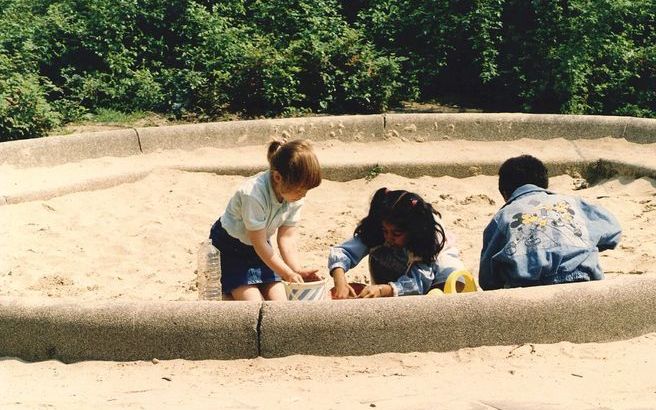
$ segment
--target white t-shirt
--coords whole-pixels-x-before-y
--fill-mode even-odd
[[[238,189],[229,202],[224,213],[221,217],[221,223],[224,229],[233,237],[248,245],[252,245],[246,234],[246,230],[253,231],[266,229],[266,236],[270,239],[280,226],[295,226],[300,219],[300,211],[304,201],[303,199],[293,202],[278,202],[273,188],[270,171],[264,171],[245,181]]]

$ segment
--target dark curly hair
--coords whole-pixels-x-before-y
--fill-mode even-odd
[[[417,194],[403,190],[397,190],[391,191],[386,188],[382,188],[376,191],[371,201],[368,215],[359,222],[354,233],[370,248],[384,244],[384,238],[382,226],[383,221],[393,225],[400,230],[406,232],[407,238],[406,248],[427,263],[435,260],[445,244],[445,233],[443,227],[436,220],[434,215],[440,215],[431,204],[426,202]]]
[[[548,189],[548,171],[544,164],[538,159],[530,155],[523,155],[507,159],[501,166],[498,173],[499,174],[498,187],[500,192],[504,198],[504,200],[508,200],[516,189],[527,184],[532,184],[545,189]]]

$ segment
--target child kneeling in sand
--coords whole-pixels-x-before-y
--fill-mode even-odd
[[[506,202],[494,217],[484,231],[479,273],[479,284],[485,290],[586,281],[603,279],[603,272],[599,263],[599,251],[615,248],[621,237],[621,228],[615,217],[602,207],[591,204],[579,198],[548,192],[548,171],[540,160],[529,155],[523,155],[506,160],[499,169],[499,190]]]
[[[299,220],[304,197],[308,191],[321,183],[321,173],[319,163],[307,140],[295,140],[283,144],[277,141],[270,143],[267,156],[271,169],[260,173],[244,182],[230,200],[224,213],[213,225],[210,232],[211,243],[220,251],[221,281],[224,299],[245,300],[288,300],[281,278],[289,282],[302,282],[306,279],[318,280],[317,269],[303,269],[298,261],[296,246],[296,225]],[[276,237],[280,255],[275,252],[269,240],[277,230]]]
[[[440,221],[440,214],[417,194],[403,190],[390,191],[386,188],[380,188],[373,196],[368,214],[356,227],[353,238],[330,249],[328,269],[335,282],[334,298],[339,299],[354,297],[367,298],[425,294],[434,287],[442,287],[450,273],[464,269],[453,240],[446,233]],[[346,279],[346,272],[360,262],[368,254],[371,279],[374,284],[366,287],[357,295]]]

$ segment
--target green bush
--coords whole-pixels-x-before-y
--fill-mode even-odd
[[[406,74],[406,88],[418,87],[421,98],[454,99],[495,111],[509,111],[656,116],[656,72],[654,68],[656,35],[656,4],[653,0],[621,1],[616,0],[552,2],[513,0],[422,0],[371,0],[357,11],[359,25],[378,49],[404,57],[403,70]]]
[[[48,86],[39,77],[33,74],[29,75],[13,74],[6,78],[0,78],[0,141],[5,141],[36,137],[45,135],[48,130],[60,124],[60,116],[47,101],[47,95],[43,92]]]
[[[656,117],[656,8],[655,0],[577,0],[553,2],[510,0],[287,0],[49,0],[0,0],[0,140],[34,137],[45,134],[50,127],[105,110],[113,112],[154,112],[173,117],[209,120],[231,116],[250,117],[326,113],[372,113],[384,111],[404,100],[428,99],[477,106],[492,111],[511,111],[625,115]]]
[[[180,49],[187,76],[192,78],[192,86],[187,88],[176,86],[172,98],[185,110],[198,110],[202,115],[211,117],[226,112],[236,112],[246,116],[273,116],[285,113],[312,112],[340,113],[345,112],[380,112],[398,100],[397,90],[400,86],[400,59],[379,53],[354,29],[348,26],[340,14],[337,2],[325,0],[289,0],[282,3],[259,1],[246,2],[245,7],[227,16],[224,10],[215,5],[211,8],[198,4],[191,4],[184,17],[184,46]]]
[[[492,91],[510,107],[535,112],[557,112],[583,114],[629,114],[643,116],[656,116],[654,88],[656,73],[653,69],[655,32],[651,29],[655,26],[656,3],[649,1],[631,2],[608,0],[592,3],[580,0],[567,2],[526,2],[515,0],[506,2],[502,18],[504,25],[498,63],[500,74]]]

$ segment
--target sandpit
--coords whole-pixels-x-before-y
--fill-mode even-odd
[[[57,298],[67,301],[123,300],[128,301],[189,301],[197,299],[195,284],[196,249],[208,234],[210,226],[221,213],[235,188],[245,177],[160,169],[138,181],[100,190],[75,193],[43,201],[35,201],[0,207],[3,222],[0,234],[6,243],[0,285],[4,296]],[[496,189],[496,177],[483,175],[461,179],[446,177],[407,178],[384,173],[371,180],[361,179],[345,182],[324,181],[321,186],[309,192],[300,227],[300,250],[306,265],[317,267],[327,277],[326,264],[329,247],[349,238],[358,220],[365,216],[371,195],[380,187],[417,191],[440,211],[449,230],[455,234],[466,266],[477,274],[483,230],[493,214],[503,203]],[[552,189],[579,195],[611,210],[623,224],[623,239],[618,249],[602,253],[602,264],[609,277],[652,273],[656,260],[656,231],[650,229],[656,216],[656,190],[654,180],[616,177],[583,190],[574,191],[574,179],[562,174],[551,179]],[[365,261],[349,274],[354,281],[366,282],[368,269]]]
[[[0,164],[2,176],[0,291],[3,347],[36,364],[8,357],[0,362],[0,408],[48,406],[63,408],[162,406],[166,407],[303,408],[360,407],[403,408],[649,408],[656,394],[650,375],[656,364],[652,292],[654,283],[656,188],[653,163],[655,144],[630,136],[630,126],[603,122],[627,138],[604,137],[605,130],[591,140],[505,138],[501,141],[407,138],[406,133],[431,129],[389,123],[398,133],[380,133],[378,142],[343,141],[338,133],[316,141],[317,151],[330,170],[322,185],[309,193],[300,232],[300,248],[306,265],[319,267],[324,275],[328,247],[349,237],[374,191],[382,186],[412,190],[421,194],[441,212],[447,228],[455,234],[465,263],[476,275],[483,228],[502,203],[493,172],[501,158],[526,152],[542,157],[555,172],[550,184],[554,190],[580,195],[613,211],[625,229],[620,247],[601,256],[607,279],[599,283],[528,290],[488,292],[435,303],[446,312],[476,314],[481,332],[471,331],[466,314],[458,323],[436,320],[438,328],[417,330],[412,321],[405,327],[385,321],[400,312],[416,309],[421,320],[439,315],[440,310],[414,298],[357,307],[358,301],[335,302],[341,316],[361,313],[374,322],[374,327],[331,328],[331,309],[315,306],[298,316],[303,304],[248,306],[227,302],[238,319],[246,344],[237,340],[232,347],[245,357],[285,355],[277,359],[201,360],[204,346],[220,359],[226,333],[198,334],[211,327],[198,312],[230,327],[222,309],[195,301],[195,251],[241,179],[264,166],[264,142],[231,147],[197,146],[182,150],[169,146],[134,155],[132,147],[123,153],[77,158],[60,164]],[[541,317],[538,327],[530,322],[531,309],[522,317],[522,304],[576,314],[563,329]],[[598,158],[611,170],[586,189],[580,189],[580,173],[590,169]],[[338,351],[308,345],[304,334],[320,337],[322,333],[334,335]],[[365,262],[350,273],[350,280],[367,282],[367,267]],[[422,352],[399,348],[394,339],[430,350]],[[313,310],[321,321],[307,328]],[[305,317],[303,325],[294,327],[294,317]],[[187,325],[175,322],[180,317],[190,318]],[[439,333],[440,347],[429,339]],[[514,316],[522,323],[519,329],[511,322]],[[65,365],[50,358],[79,363]]]

